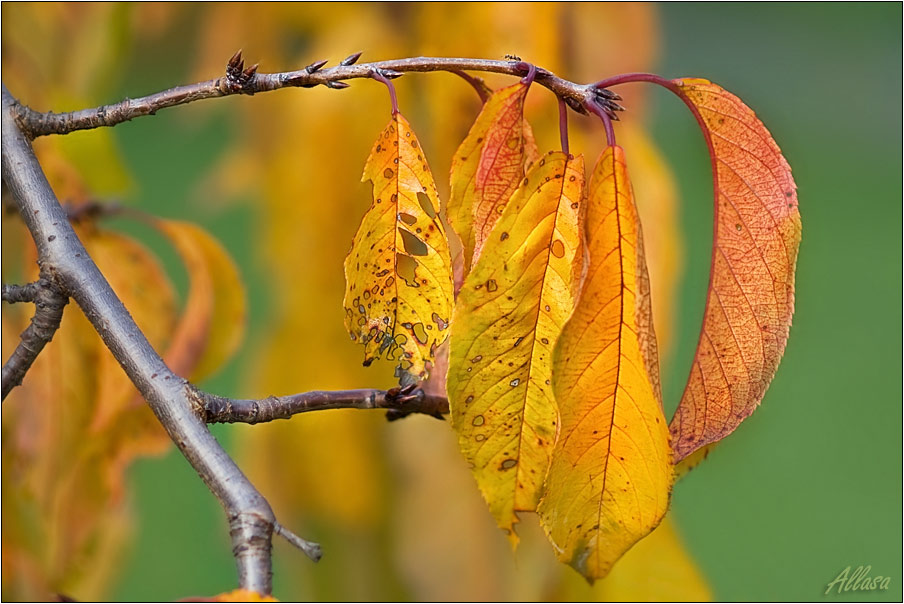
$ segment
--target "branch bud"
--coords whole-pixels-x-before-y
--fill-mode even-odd
[[[328,63],[328,60],[321,60],[310,64],[304,68],[304,72],[305,71],[310,74],[314,73],[318,71],[325,65]]]
[[[357,62],[357,61],[363,53],[363,51],[352,54],[347,57],[340,62],[340,66],[348,66],[352,65]]]

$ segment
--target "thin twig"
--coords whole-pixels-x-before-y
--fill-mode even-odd
[[[483,103],[487,101],[492,91],[482,78],[475,76],[473,76],[461,70],[450,70],[450,72],[460,77],[470,84],[475,90]]]
[[[306,540],[293,533],[277,522],[274,525],[274,532],[285,539],[291,544],[299,549],[314,562],[318,562],[322,557],[322,547],[317,543]]]
[[[34,302],[35,311],[30,323],[20,336],[20,341],[8,360],[2,366],[2,401],[16,387],[21,384],[26,374],[44,347],[53,337],[60,325],[64,310],[69,298],[58,286],[43,276],[36,282],[22,286],[13,286],[3,285],[3,300],[9,302]]]
[[[404,389],[394,388],[387,391],[372,389],[365,389],[341,391],[314,391],[279,397],[270,397],[262,399],[231,399],[195,389],[194,396],[203,409],[208,423],[246,423],[253,424],[288,418],[301,413],[331,409],[383,409],[389,411],[388,418],[392,420],[416,413],[442,418],[442,414],[448,413],[448,401],[443,397],[428,395],[420,390],[409,387]]]
[[[25,133],[16,121],[17,102],[3,85],[2,92],[2,175],[35,242],[42,269],[77,303],[167,431],[173,441],[223,505],[229,524],[241,588],[266,594],[271,592],[271,539],[275,518],[269,505],[210,433],[191,397],[187,383],[171,371],[155,351],[96,265],[75,233],[64,210],[51,189]]]
[[[66,113],[37,112],[24,105],[17,106],[17,116],[21,127],[33,137],[51,134],[65,134],[73,131],[111,126],[139,117],[153,114],[162,109],[206,99],[242,94],[250,95],[290,87],[310,87],[321,85],[336,87],[344,81],[359,78],[371,78],[374,70],[392,73],[445,71],[459,74],[464,71],[478,71],[523,76],[526,64],[519,61],[507,61],[461,58],[421,57],[338,66],[322,70],[322,63],[315,63],[301,70],[270,74],[256,73],[256,67],[242,70],[241,54],[237,53],[230,62],[225,76],[204,82],[177,87],[135,99],[126,99],[118,103]],[[547,88],[566,101],[571,108],[585,114],[584,103],[600,93],[598,88],[561,79],[545,69],[536,68],[536,83]]]

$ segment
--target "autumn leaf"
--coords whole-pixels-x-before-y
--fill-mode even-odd
[[[560,413],[559,438],[552,455],[545,492],[537,512],[559,559],[570,564],[591,582],[606,575],[616,559],[658,525],[667,508],[672,477],[668,432],[656,389],[658,360],[653,355],[653,336],[639,223],[621,147],[606,148],[590,180],[586,226],[589,267],[577,306],[563,330],[555,349],[553,386]]]
[[[197,597],[185,598],[179,601],[186,602],[276,602],[280,601],[270,596],[261,594],[254,591],[243,589],[237,589],[232,591],[219,594],[213,597]]]
[[[147,405],[132,404],[138,393],[79,308],[68,304],[60,328],[35,361],[20,387],[14,389],[4,403],[3,474],[3,516],[15,530],[3,531],[3,592],[25,600],[45,600],[54,592],[83,594],[89,599],[99,598],[112,573],[129,529],[129,502],[124,496],[124,470],[135,457],[165,452],[171,441]],[[129,238],[85,223],[76,227],[81,240],[152,345],[164,349],[171,339],[176,313],[173,288],[159,264],[146,248]],[[9,320],[4,309],[4,359],[27,321],[27,312],[17,323]],[[4,274],[10,269],[14,258],[31,271],[37,271],[32,245],[14,255],[4,256]],[[5,217],[3,235],[12,235],[24,226]],[[26,280],[37,276],[26,272]]]
[[[189,278],[189,289],[185,306],[169,347],[164,355],[164,360],[176,373],[189,376],[194,381],[202,379],[226,362],[238,348],[244,335],[246,308],[244,287],[236,265],[221,244],[202,228],[187,222],[157,219],[152,222],[173,244],[185,265]]]
[[[700,339],[686,389],[670,426],[676,462],[702,447],[715,442],[732,432],[760,403],[784,352],[793,312],[795,268],[801,233],[796,187],[789,166],[767,129],[739,98],[704,79],[680,79],[672,81],[670,87],[686,101],[703,129],[711,155],[715,189],[715,226],[710,282]]]
[[[451,176],[451,189],[447,212],[450,224],[462,241],[465,273],[477,259],[493,227],[502,214],[506,204],[523,178],[526,164],[536,158],[538,154],[530,127],[523,116],[524,102],[530,85],[519,83],[496,91],[488,98],[470,131],[453,156]]]
[[[438,215],[439,203],[434,181],[418,141],[404,117],[396,113],[376,142],[366,165],[362,181],[372,181],[374,202],[364,217],[345,263],[347,287],[344,303],[347,328],[353,339],[361,342],[365,349],[364,365],[382,356],[399,363],[403,375],[422,380],[426,376],[437,346],[445,340],[451,315],[452,293],[451,259],[444,229]]]
[[[601,602],[704,602],[713,600],[713,595],[693,561],[686,551],[671,515],[667,514],[660,524],[646,537],[641,540],[620,559],[606,578],[590,586],[573,573],[564,576],[552,600],[556,601]]]
[[[515,511],[534,511],[556,436],[556,406],[552,391],[552,351],[561,329],[573,309],[574,289],[583,262],[578,222],[583,186],[583,158],[570,159],[562,152],[550,152],[535,164],[510,200],[459,294],[453,320],[447,388],[453,423],[462,450],[500,528],[508,534],[513,545],[518,544],[513,529],[518,520]]]

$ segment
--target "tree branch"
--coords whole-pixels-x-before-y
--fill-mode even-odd
[[[36,282],[21,286],[2,284],[2,297],[4,302],[34,302],[35,311],[30,323],[20,337],[20,342],[2,368],[2,401],[17,386],[21,384],[27,372],[43,348],[53,337],[60,325],[64,309],[70,298],[56,285],[43,277]]]
[[[315,63],[301,70],[268,74],[256,73],[256,65],[243,71],[240,52],[230,60],[225,76],[214,80],[177,87],[136,99],[127,99],[115,104],[65,113],[37,112],[23,105],[17,106],[17,118],[21,126],[32,138],[50,134],[64,134],[78,130],[112,126],[138,117],[155,114],[158,110],[201,100],[240,94],[250,95],[290,87],[312,87],[320,85],[336,88],[345,80],[371,77],[376,70],[392,77],[407,72],[427,72],[444,71],[460,74],[465,71],[478,71],[523,76],[528,72],[520,61],[506,61],[460,58],[420,57],[338,66],[322,70],[323,62]],[[586,115],[585,103],[594,101],[599,90],[590,85],[578,84],[558,77],[546,70],[537,68],[536,83],[549,89],[576,111]]]
[[[386,409],[388,419],[393,420],[415,413],[424,414],[442,419],[442,414],[448,413],[448,402],[445,397],[430,395],[413,387],[394,388],[387,391],[371,389],[340,391],[314,391],[279,397],[270,397],[263,399],[230,399],[195,389],[194,396],[203,409],[208,423],[245,423],[254,424],[289,418],[300,413],[330,409]]]
[[[227,514],[241,588],[267,594],[271,592],[271,540],[275,519],[269,504],[252,485],[208,430],[202,418],[203,410],[196,407],[191,386],[169,369],[147,340],[79,240],[43,173],[27,137],[16,122],[17,104],[4,85],[2,91],[2,175],[36,244],[40,264],[46,277],[70,295],[83,311],[185,457],[222,504]]]

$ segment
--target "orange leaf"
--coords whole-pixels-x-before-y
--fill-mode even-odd
[[[191,376],[191,380],[200,380],[222,365],[236,351],[244,335],[246,308],[244,288],[237,267],[220,243],[203,229],[191,223],[169,220],[155,220],[154,224],[172,243],[181,256],[189,275],[189,290],[186,304],[171,343],[164,356],[165,361],[177,373]]]
[[[785,348],[793,312],[795,267],[801,232],[796,189],[789,166],[769,132],[744,103],[720,87],[703,79],[681,79],[670,82],[696,115],[709,146],[715,181],[715,226],[710,282],[701,335],[686,390],[670,425],[676,462],[697,450],[730,434],[757,407],[774,375]]]
[[[667,508],[672,477],[667,427],[651,374],[659,363],[652,355],[652,322],[644,293],[646,279],[637,214],[621,147],[607,147],[600,159],[590,180],[586,226],[590,262],[580,298],[555,347],[553,387],[560,412],[559,435],[547,477],[546,490],[537,512],[559,559],[570,564],[590,581],[603,577],[621,555],[658,525]]]
[[[347,287],[345,296],[346,326],[353,340],[359,340],[365,347],[365,365],[385,354],[389,360],[399,360],[402,372],[418,380],[425,378],[436,349],[446,338],[451,313],[452,291],[451,259],[444,229],[438,215],[439,202],[434,182],[420,145],[405,118],[397,113],[380,135],[366,164],[362,180],[372,181],[374,202],[363,219],[345,263]]]
[[[257,592],[244,589],[237,589],[232,591],[219,594],[211,598],[205,597],[194,597],[182,599],[181,602],[278,602],[278,600],[268,595],[263,595]]]
[[[509,199],[523,178],[526,163],[537,156],[536,144],[529,126],[523,116],[524,102],[529,86],[520,83],[495,91],[486,102],[472,127],[453,157],[451,175],[451,189],[447,212],[450,225],[461,238],[466,272],[477,259],[494,225],[501,215]]]
[[[453,318],[447,387],[453,426],[459,437],[459,445],[500,528],[507,533],[514,546],[518,539],[514,532],[517,511],[535,511],[556,434],[556,406],[551,387],[553,348],[563,325],[573,310],[573,297],[583,264],[578,217],[583,188],[583,157],[569,160],[563,152],[551,152],[535,164],[510,200],[459,294]]]

